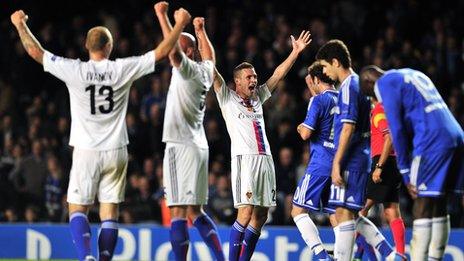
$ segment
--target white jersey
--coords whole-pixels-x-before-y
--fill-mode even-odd
[[[78,59],[69,59],[56,56],[49,52],[45,52],[43,62],[44,70],[64,81],[69,91],[71,112],[71,124],[70,145],[82,149],[102,151],[119,148],[128,144],[128,138],[125,120],[130,87],[135,80],[154,71],[155,65],[154,51],[150,51],[144,55],[120,59],[113,61],[108,60],[83,62]]]
[[[224,82],[220,90],[216,95],[224,119],[226,124],[231,141],[231,156],[244,155],[271,155],[271,152],[265,129],[262,104],[271,96],[271,94],[266,84],[258,86],[256,90],[257,96],[249,100],[249,105],[233,90],[229,89]]]
[[[214,72],[214,65],[212,61],[195,62],[191,60],[184,54],[182,54],[182,60],[179,68],[174,67],[172,70],[172,76],[167,98],[163,130],[163,142],[181,143],[187,145],[193,145],[202,148],[208,148],[203,122],[205,111],[205,105],[206,93],[212,87]]]

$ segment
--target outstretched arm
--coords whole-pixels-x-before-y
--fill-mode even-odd
[[[204,18],[202,17],[198,17],[194,18],[193,23],[195,31],[198,41],[198,47],[201,57],[203,61],[207,60],[211,60],[215,64],[216,60],[215,59],[215,52],[213,47],[209,39],[204,26]]]
[[[272,76],[268,79],[266,83],[270,92],[274,91],[279,81],[284,78],[298,57],[301,52],[308,46],[311,41],[309,31],[302,31],[297,41],[292,34],[291,38],[293,49],[289,56],[276,68]]]
[[[36,61],[41,64],[43,64],[43,56],[45,51],[33,34],[31,32],[26,23],[28,19],[28,17],[23,10],[18,10],[11,15],[11,20],[14,25],[18,31],[21,42],[28,54]]]
[[[213,86],[216,93],[220,92],[222,85],[225,84],[224,80],[222,76],[218,71],[216,67],[214,69],[214,77]]]
[[[163,36],[165,40],[173,29],[167,13],[168,11],[169,5],[166,1],[162,1],[157,3],[156,3],[154,7],[156,15],[158,18],[163,35]],[[181,50],[178,42],[176,42],[174,46],[174,47],[169,54],[169,58],[172,66],[177,67],[179,67],[181,63],[182,59]]]
[[[155,55],[157,60],[161,60],[169,54],[170,59],[174,66],[178,67],[182,59],[178,45],[178,40],[184,28],[190,21],[191,17],[188,11],[182,8],[176,10],[174,14],[174,18],[176,23],[173,29],[171,25],[167,16],[167,2],[160,2],[155,5],[155,9],[162,28],[164,39],[158,46],[155,50]],[[163,15],[158,15],[159,4],[165,4],[165,10]],[[174,48],[176,55],[172,56],[170,53]],[[175,58],[175,65],[173,62],[173,58]]]

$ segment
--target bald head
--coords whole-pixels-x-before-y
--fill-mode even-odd
[[[113,39],[111,34],[109,30],[105,27],[101,26],[97,26],[92,28],[88,31],[85,45],[89,52],[103,52],[104,55],[108,57],[111,52],[113,44]]]
[[[374,88],[375,84],[375,83],[384,73],[384,71],[377,66],[373,65],[368,65],[370,66],[363,67],[360,73],[360,84],[361,90],[365,96],[366,95],[375,98]]]
[[[195,56],[196,48],[196,41],[194,36],[188,33],[184,32],[183,31],[179,39],[179,41],[180,47],[185,54],[191,59],[194,60]]]

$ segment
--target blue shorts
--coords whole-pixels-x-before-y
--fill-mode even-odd
[[[345,186],[343,187],[332,185],[330,189],[330,194],[329,203],[337,207],[341,207],[352,210],[357,211],[361,210],[364,207],[367,182],[368,176],[369,178],[369,173],[365,171],[358,171],[346,170],[342,172],[343,174],[343,178],[345,182]]]
[[[323,209],[323,212],[331,214],[335,213],[335,207],[328,204],[329,194],[330,196],[331,176],[322,176],[312,175],[307,173],[301,178],[294,194],[293,203],[294,205],[313,211],[319,212]]]
[[[411,184],[417,187],[419,197],[439,197],[444,195],[449,192],[460,193],[464,192],[464,147],[460,147],[438,152],[429,152],[415,156],[411,165],[411,177],[410,175]]]

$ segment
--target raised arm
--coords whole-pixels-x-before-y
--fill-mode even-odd
[[[169,19],[167,12],[168,12],[169,5],[166,1],[163,1],[156,3],[154,7],[156,15],[159,21],[163,36],[166,39],[169,35],[173,28]],[[182,51],[179,45],[178,41],[177,41],[174,46],[174,47],[169,54],[169,58],[172,66],[177,67],[179,67],[181,63],[182,59],[182,55],[181,53]]]
[[[167,17],[167,5],[166,8],[165,15],[163,16],[158,16],[157,5],[161,3],[158,3],[155,5],[155,9],[162,28],[164,38],[162,42],[158,46],[155,50],[155,55],[157,60],[161,60],[169,54],[171,60],[171,64],[173,61],[170,52],[175,48],[177,54],[178,46],[178,40],[180,35],[187,24],[190,23],[191,17],[188,11],[182,8],[176,10],[174,14],[174,18],[176,23],[173,29]],[[180,52],[176,55],[177,66],[179,66],[181,61],[181,56]],[[160,17],[165,17],[161,19]]]
[[[43,48],[36,38],[31,32],[26,23],[28,19],[28,17],[23,10],[19,10],[14,12],[11,16],[11,20],[13,24],[16,28],[23,46],[31,58],[32,57],[35,61],[43,65],[43,58],[45,50]]]
[[[291,38],[293,49],[289,55],[275,70],[272,76],[268,79],[266,83],[270,92],[274,91],[279,81],[284,78],[298,57],[301,52],[308,46],[311,41],[309,31],[302,31],[297,41],[292,34]]]
[[[221,89],[223,84],[225,84],[225,82],[222,76],[218,71],[216,67],[214,69],[214,77],[213,86],[216,93],[220,92]]]
[[[194,18],[193,23],[195,31],[196,36],[198,40],[198,47],[201,57],[203,61],[207,60],[211,60],[215,64],[216,61],[215,56],[215,52],[213,47],[209,39],[204,26],[204,18],[202,17],[198,17]]]

